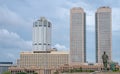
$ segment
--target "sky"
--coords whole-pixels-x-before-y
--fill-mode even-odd
[[[82,7],[86,13],[86,25],[87,33],[86,31],[87,41],[87,61],[90,62],[95,62],[95,13],[97,9],[98,8],[102,6],[108,6],[112,8],[112,57],[113,61],[118,62],[120,63],[120,19],[120,0],[0,0],[0,61],[11,61],[15,63],[17,58],[18,60],[20,52],[25,51],[32,51],[32,30],[33,22],[43,16],[47,18],[52,24],[52,47],[54,47],[58,49],[60,51],[69,51],[70,37],[69,39],[70,29],[70,9],[74,7]]]

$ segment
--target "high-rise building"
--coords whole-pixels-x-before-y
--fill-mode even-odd
[[[45,17],[41,17],[41,18],[33,23],[33,50],[36,51],[49,51],[47,50],[51,49],[51,29],[52,25]]]
[[[98,8],[98,9],[96,13],[95,18],[96,22],[95,20],[96,24],[96,62],[98,63],[102,63],[102,56],[105,51],[107,55],[108,55],[109,59],[109,61],[111,61],[111,57],[112,47],[112,23],[111,12],[111,8],[107,7],[102,7]]]
[[[70,11],[70,60],[69,60],[71,65],[72,63],[73,65],[78,64],[85,63],[86,61],[86,43],[85,45],[86,39],[86,22],[85,24],[86,20],[85,21],[86,17],[84,10],[82,8],[78,7],[79,8],[72,8]]]

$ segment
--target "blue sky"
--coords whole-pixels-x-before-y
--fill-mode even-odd
[[[0,57],[0,61],[14,61],[14,63],[16,59],[19,58],[19,53],[23,51],[31,51],[32,49],[32,26],[34,21],[38,19],[40,18],[38,17],[45,16],[52,24],[52,47],[55,47],[62,51],[64,50],[67,51],[69,50],[69,27],[70,21],[69,12],[72,7],[82,7],[86,13],[86,17],[87,33],[87,61],[90,62],[95,62],[95,17],[95,13],[97,9],[98,8],[102,6],[108,6],[112,8],[112,48],[113,54],[112,52],[113,60],[120,63],[120,19],[120,0],[76,0],[0,0],[0,52],[1,56]]]

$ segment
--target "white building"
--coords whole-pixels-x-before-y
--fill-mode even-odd
[[[51,30],[52,26],[51,28],[52,24],[44,17],[41,17],[41,18],[34,22],[33,25],[33,51],[49,51],[47,50],[51,49]]]

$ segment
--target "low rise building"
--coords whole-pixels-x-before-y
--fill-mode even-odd
[[[90,72],[96,71],[100,72],[100,71],[104,70],[104,69],[103,65],[96,64],[92,65],[94,64],[87,64],[79,65],[75,65],[73,66],[72,64],[72,66],[68,64],[63,64],[65,65],[62,65],[57,68],[46,69],[42,69],[37,67],[31,67],[27,68],[23,67],[10,67],[9,69],[11,72],[11,74],[16,74],[18,72],[24,72],[28,74],[34,73],[41,74],[55,74],[57,72],[61,74],[62,73],[78,73],[78,72],[86,74]],[[119,70],[120,66],[116,66],[117,70],[118,68]]]
[[[8,71],[8,68],[12,66],[14,64],[11,62],[0,62],[0,74],[1,74],[6,71]]]
[[[50,68],[51,69],[52,68],[56,68],[60,66],[61,65],[68,64],[69,54],[68,52],[53,51],[34,51],[32,52],[21,52],[20,54],[19,67],[25,67],[26,68],[33,67],[42,68],[40,69]]]
[[[17,67],[10,67],[9,70],[11,73],[11,74],[15,74],[19,72],[25,72],[29,74],[36,72],[36,73],[41,74],[52,74],[61,66],[65,64],[68,64],[69,62],[68,63],[69,59],[69,53],[67,52],[57,51],[51,50],[53,51],[41,51],[25,52],[21,52],[20,54],[20,58],[18,62],[19,64],[18,63]],[[46,72],[48,73],[45,73]]]

